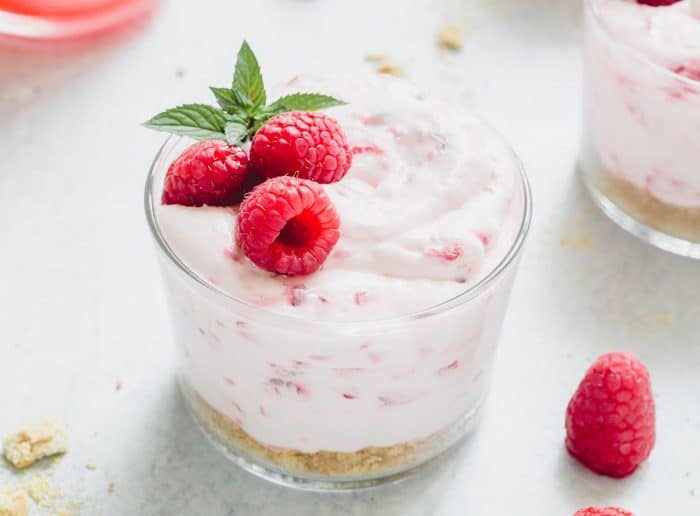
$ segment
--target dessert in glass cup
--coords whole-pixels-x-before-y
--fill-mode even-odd
[[[157,0],[0,0],[0,37],[33,40],[55,40],[73,38],[103,32],[126,24],[151,12]]]
[[[180,361],[180,381],[187,404],[206,435],[240,466],[276,482],[312,488],[356,488],[399,478],[456,444],[471,427],[487,392],[498,339],[520,252],[529,226],[531,203],[523,166],[501,137],[475,115],[431,98],[402,80],[386,76],[296,77],[278,89],[282,97],[268,105],[254,57],[245,43],[240,52],[232,88],[212,88],[222,109],[190,104],[161,113],[145,125],[181,135],[169,138],[154,161],[146,186],[146,210],[162,266]]]
[[[700,98],[700,0],[585,0],[584,140],[581,159],[584,178],[596,201],[610,217],[626,229],[657,246],[687,256],[700,257]]]

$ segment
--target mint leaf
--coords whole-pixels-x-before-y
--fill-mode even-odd
[[[276,113],[279,112],[295,110],[310,111],[328,108],[347,104],[346,102],[327,95],[312,93],[296,93],[284,96],[278,99],[268,106],[265,110],[271,110]]]
[[[230,113],[235,114],[240,113],[241,109],[233,90],[228,88],[210,87],[210,89],[216,98],[217,102],[222,109]]]
[[[255,109],[251,101],[246,96],[235,90],[227,88],[210,87],[210,89],[215,96],[219,105],[230,114],[242,116],[248,114]]]
[[[229,144],[233,145],[237,145],[243,142],[246,138],[248,134],[248,128],[245,123],[235,120],[227,123],[224,129],[226,140]]]
[[[143,124],[147,128],[190,137],[201,140],[212,139],[224,139],[223,131],[227,121],[226,114],[221,110],[212,106],[200,104],[186,104],[164,111]]]
[[[245,98],[249,99],[252,105],[256,108],[266,103],[266,96],[263,81],[258,62],[253,52],[246,41],[244,41],[238,53],[233,81],[233,89]]]
[[[234,98],[237,103],[244,111],[249,112],[255,108],[252,101],[245,95],[240,92],[236,90],[232,90]]]

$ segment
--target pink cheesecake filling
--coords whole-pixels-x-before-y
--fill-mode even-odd
[[[348,101],[349,105],[327,111],[342,125],[354,154],[353,166],[342,181],[324,186],[341,216],[341,239],[321,269],[308,277],[285,278],[254,267],[234,246],[237,208],[156,206],[156,220],[169,246],[186,266],[219,290],[252,306],[307,321],[368,321],[406,315],[446,302],[480,281],[501,262],[515,242],[523,220],[524,200],[519,164],[501,137],[471,113],[431,99],[404,82],[391,77],[370,77],[334,79],[297,78],[288,86],[296,91],[322,91]],[[351,452],[370,446],[388,446],[420,440],[444,429],[477,408],[487,389],[490,370],[514,269],[510,266],[485,293],[458,310],[377,331],[338,326],[301,332],[249,320],[208,296],[174,288],[171,297],[175,313],[176,337],[182,348],[182,372],[187,382],[202,398],[259,442],[271,447],[309,452],[324,450]]]
[[[400,80],[381,77],[341,82],[296,78],[293,90],[325,91],[350,101],[350,105],[333,109],[327,113],[338,120],[346,133],[354,155],[352,168],[344,180],[324,186],[341,218],[341,238],[320,272],[306,277],[285,278],[257,268],[234,248],[234,233],[237,208],[158,206],[157,220],[171,247],[191,269],[227,294],[278,313],[320,320],[369,320],[408,314],[446,301],[482,278],[504,255],[512,243],[521,216],[512,202],[519,169],[501,138],[472,114],[429,100]],[[387,91],[383,96],[374,91]]]

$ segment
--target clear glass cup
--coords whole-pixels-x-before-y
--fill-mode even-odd
[[[584,180],[594,199],[607,215],[626,230],[658,247],[682,255],[700,258],[700,139],[700,79],[681,66],[676,70],[668,69],[652,61],[639,50],[620,40],[608,26],[599,0],[585,0],[584,86],[584,123],[581,164]]]
[[[141,17],[148,16],[157,0],[0,0],[0,38],[14,40],[65,40],[103,32],[120,27]]]
[[[360,322],[311,321],[277,314],[228,296],[192,271],[175,254],[161,232],[154,209],[160,198],[164,175],[170,163],[192,142],[187,138],[170,137],[156,156],[148,177],[145,195],[146,212],[164,277],[179,358],[179,379],[185,401],[205,435],[234,462],[251,472],[280,484],[313,489],[344,489],[364,487],[399,478],[455,445],[471,428],[487,392],[494,355],[521,249],[531,221],[531,199],[525,172],[514,153],[512,158],[519,166],[518,189],[512,207],[517,219],[517,231],[505,256],[478,284],[430,309],[390,319]]]

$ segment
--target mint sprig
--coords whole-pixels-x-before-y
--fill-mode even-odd
[[[186,104],[165,111],[155,116],[145,124],[149,128],[157,130],[190,137],[197,139],[216,139],[220,136],[222,129],[227,124],[227,114],[221,110],[212,106],[201,104]]]
[[[200,140],[221,139],[232,145],[238,145],[253,137],[256,131],[271,117],[283,112],[299,110],[312,111],[343,105],[347,103],[333,97],[317,93],[295,93],[283,96],[266,106],[267,98],[263,80],[258,61],[248,43],[244,41],[238,53],[231,88],[209,87],[220,107],[202,104],[188,104],[169,109],[153,117],[143,124],[147,128],[190,137]]]

